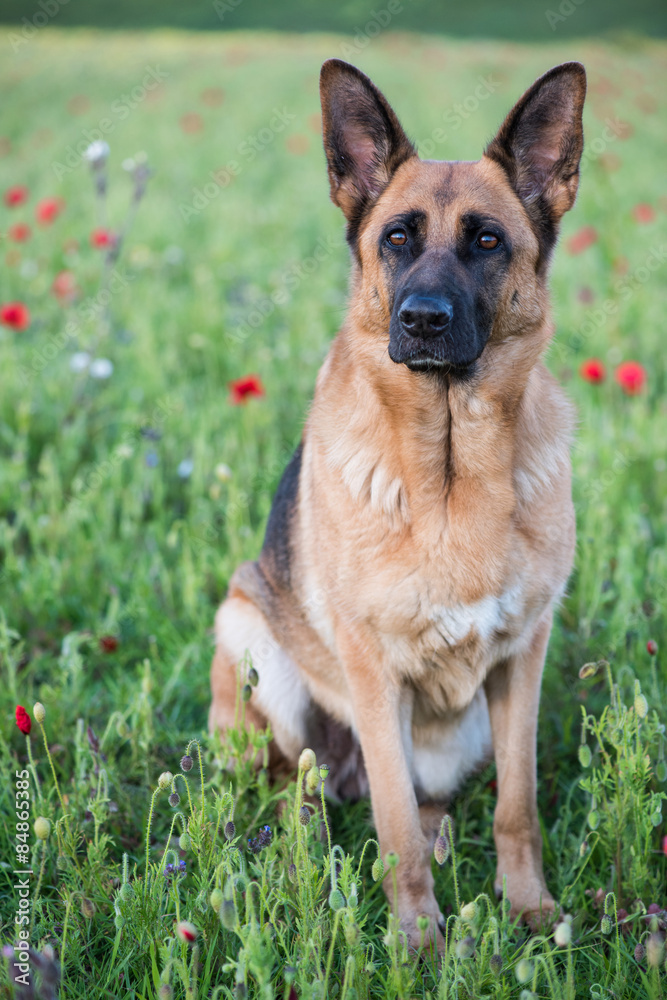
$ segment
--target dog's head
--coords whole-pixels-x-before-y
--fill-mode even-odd
[[[463,377],[470,374],[490,338],[501,339],[534,328],[544,319],[546,269],[561,217],[575,202],[583,143],[582,110],[585,94],[585,71],[579,63],[567,63],[550,70],[533,85],[516,104],[478,162],[447,162],[420,160],[388,102],[367,77],[350,64],[332,58],[323,64],[320,81],[324,140],[332,198],[347,218],[349,241],[360,269],[366,327],[389,335],[389,357],[415,371],[444,370]]]

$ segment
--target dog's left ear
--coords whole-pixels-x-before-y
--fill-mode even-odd
[[[323,64],[320,77],[324,148],[326,154],[332,201],[341,208],[345,216],[352,225],[359,219],[365,208],[378,197],[399,165],[417,153],[405,134],[394,112],[382,94],[364,74],[354,66],[337,59],[329,59]]]
[[[586,74],[583,66],[576,61],[554,67],[532,85],[508,115],[496,136],[486,149],[485,155],[498,162],[505,170],[515,190],[529,214],[541,229],[554,229],[564,212],[572,207],[577,193],[580,160],[583,148],[582,112],[586,91]]]

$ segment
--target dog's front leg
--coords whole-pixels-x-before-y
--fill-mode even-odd
[[[434,894],[429,849],[421,827],[417,801],[407,759],[405,703],[400,683],[383,675],[380,668],[381,656],[365,644],[346,635],[338,644],[353,705],[354,717],[369,782],[375,824],[383,856],[395,851],[399,858],[397,877],[398,914],[402,930],[406,933],[411,947],[418,948],[422,935],[417,926],[417,917],[424,914],[430,919],[429,929],[424,936],[426,947],[433,940],[440,951],[444,946],[444,941],[437,928],[442,919]],[[386,876],[384,884],[390,903],[393,907],[393,882]]]
[[[497,854],[496,892],[502,892],[503,875],[507,877],[507,890],[513,918],[521,914],[533,927],[538,925],[554,911],[554,901],[546,887],[542,866],[542,840],[537,815],[536,792],[536,735],[542,670],[553,617],[550,612],[538,625],[530,645],[524,652],[497,666],[488,677],[485,686],[489,708],[498,780],[498,797],[494,821],[494,832]]]

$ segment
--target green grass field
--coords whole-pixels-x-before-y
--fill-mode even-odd
[[[3,28],[0,192],[24,184],[30,193],[24,205],[0,206],[0,304],[21,301],[31,312],[27,329],[0,326],[0,659],[1,665],[0,922],[2,942],[15,940],[15,864],[31,860],[31,945],[62,956],[62,998],[246,997],[659,998],[667,991],[662,942],[667,902],[662,814],[667,580],[664,319],[667,237],[664,142],[667,47],[661,42],[555,42],[539,46],[382,34],[362,46],[341,36],[114,34],[44,29],[20,44]],[[372,879],[369,803],[328,808],[332,839],[347,855],[338,878],[345,906],[330,908],[331,855],[314,830],[295,823],[296,785],[281,793],[243,765],[243,736],[222,747],[205,736],[213,614],[235,565],[259,551],[273,492],[303,423],[318,368],[344,315],[348,264],[339,212],[330,204],[319,132],[317,74],[329,55],[356,61],[382,87],[425,156],[444,159],[474,159],[525,87],[555,62],[579,57],[589,69],[585,158],[578,202],[565,223],[551,278],[557,332],[549,363],[577,404],[579,427],[573,453],[578,535],[576,566],[549,645],[539,729],[539,801],[547,882],[572,922],[569,946],[512,927],[495,899],[460,913],[458,904],[493,897],[493,765],[469,782],[452,805],[457,856],[436,871],[438,893],[451,924],[445,967],[405,955],[379,885]],[[89,243],[93,228],[120,229],[132,196],[132,179],[120,164],[143,151],[154,173],[105,290],[104,252]],[[164,857],[174,810],[156,789],[161,771],[174,772],[191,739],[201,740],[205,787],[200,799],[199,761],[179,782],[182,848]],[[108,218],[100,217],[91,170],[81,154],[98,129],[110,145]],[[41,701],[60,798],[36,721],[30,739],[39,795],[13,710]],[[648,379],[640,394],[628,395],[614,378],[618,364],[631,359],[644,365]],[[234,406],[227,383],[249,374],[259,375],[266,394]],[[31,811],[27,838],[15,810],[16,773],[28,768]],[[47,197],[63,198],[62,211],[50,225],[35,222],[35,205]],[[591,385],[578,372],[589,357],[604,361],[605,381]],[[273,829],[272,844],[254,856],[244,847],[265,823]],[[582,664],[607,659],[615,683],[611,704],[606,668],[581,681]],[[191,920],[199,933],[194,947],[174,935],[174,921]],[[580,749],[582,706],[589,720],[592,763]],[[41,814],[53,823],[47,840],[36,840],[32,823]],[[219,833],[233,810],[236,835],[229,842]],[[30,238],[17,243],[9,228],[24,222]],[[3,962],[0,997],[13,997]],[[185,876],[162,874],[183,858]]]

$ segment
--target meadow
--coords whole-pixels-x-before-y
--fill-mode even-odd
[[[0,763],[0,938],[0,997],[129,998],[279,997],[530,998],[657,998],[665,995],[666,866],[665,670],[667,581],[664,315],[667,242],[664,142],[667,47],[661,41],[570,41],[528,46],[383,32],[372,39],[325,35],[115,33],[45,28],[18,42],[9,27],[0,33],[3,104],[0,132],[0,371]],[[557,333],[547,361],[576,404],[579,420],[573,454],[578,533],[576,565],[549,644],[539,728],[539,802],[546,876],[564,919],[531,937],[493,896],[495,768],[490,764],[450,803],[453,831],[435,882],[449,926],[444,960],[408,955],[380,887],[400,858],[378,859],[368,803],[328,805],[308,821],[301,808],[304,773],[287,788],[272,788],[243,761],[249,740],[261,749],[267,736],[242,727],[246,690],[239,691],[239,729],[223,743],[206,735],[213,615],[235,565],[258,554],[273,492],[301,432],[316,374],[345,312],[348,260],[340,215],[330,202],[320,135],[317,81],[320,63],[332,55],[356,62],[382,87],[424,156],[474,160],[522,91],[552,64],[576,57],[587,66],[586,145],[578,203],[565,219],[551,279]],[[11,987],[9,972],[17,930],[30,929],[37,993]],[[20,906],[14,870],[31,869],[28,924],[14,925]],[[109,162],[95,170],[83,153],[98,138],[110,146]]]

